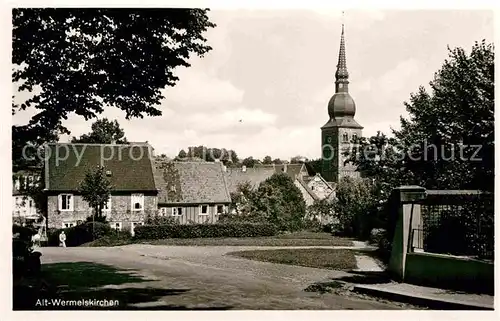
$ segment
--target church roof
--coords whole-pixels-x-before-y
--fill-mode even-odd
[[[340,117],[342,118],[338,118],[330,119],[322,128],[334,127],[351,128],[359,129],[363,129],[363,127],[352,118],[350,117]]]

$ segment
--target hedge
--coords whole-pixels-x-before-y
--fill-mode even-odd
[[[90,242],[96,239],[106,236],[112,235],[113,231],[111,227],[107,223],[95,222],[94,223],[90,222],[90,223],[81,224],[73,227],[61,229],[53,230],[49,231],[48,236],[48,246],[59,246],[59,236],[62,231],[64,231],[66,235],[66,246],[70,247],[73,246],[78,246],[85,243]]]
[[[203,224],[181,225],[145,225],[136,227],[135,232],[135,238],[140,239],[154,239],[177,238],[204,238],[227,237],[247,237],[270,236],[277,234],[277,227],[268,223],[221,223],[219,224]]]

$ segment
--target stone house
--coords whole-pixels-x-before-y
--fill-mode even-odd
[[[159,189],[158,200],[158,215],[174,217],[180,224],[201,223],[213,223],[217,222],[221,214],[227,213],[231,200],[228,188],[226,182],[222,163],[218,162],[175,162],[158,159],[155,162],[155,181]]]
[[[47,214],[48,228],[64,228],[73,226],[84,221],[92,214],[93,210],[78,192],[80,184],[87,173],[99,166],[103,166],[112,185],[111,196],[103,211],[112,227],[119,230],[129,230],[132,234],[136,225],[143,224],[147,215],[156,214],[158,191],[155,184],[152,162],[154,156],[151,146],[147,144],[131,144],[127,145],[107,144],[79,144],[57,143],[46,145],[45,155],[49,155],[45,160],[45,190],[48,199]]]
[[[39,183],[41,171],[40,168],[31,167],[25,169],[16,171],[12,177],[12,194],[13,208],[12,213],[14,222],[19,224],[24,223],[28,220],[38,219],[40,214],[35,204],[35,202],[26,192],[27,188]]]

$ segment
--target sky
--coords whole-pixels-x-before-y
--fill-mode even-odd
[[[171,157],[190,146],[204,146],[235,150],[240,158],[251,156],[262,159],[266,155],[276,158],[287,159],[299,155],[312,159],[321,157],[321,126],[328,121],[327,104],[333,93],[342,21],[345,25],[347,66],[350,76],[349,90],[357,108],[355,119],[364,127],[363,136],[372,136],[379,130],[388,134],[392,128],[398,129],[400,116],[406,116],[404,103],[419,86],[427,86],[448,56],[448,47],[463,47],[469,52],[474,42],[484,39],[493,43],[494,37],[493,11],[423,11],[346,10],[344,15],[338,10],[306,10],[302,9],[276,10],[219,10],[209,11],[209,18],[218,26],[206,32],[205,36],[213,49],[203,58],[194,57],[190,59],[191,67],[178,69],[176,74],[180,79],[176,86],[165,90],[166,99],[161,103],[162,116],[126,121],[124,112],[109,107],[99,118],[117,119],[129,141],[148,141],[158,154],[164,153]],[[73,115],[63,124],[71,130],[71,137],[90,132],[91,121],[87,122],[81,117]],[[25,124],[33,113],[27,111],[13,116],[13,124]],[[61,141],[68,141],[69,136],[62,136]]]

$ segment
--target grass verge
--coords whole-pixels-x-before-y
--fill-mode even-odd
[[[231,252],[228,255],[254,260],[268,262],[291,265],[295,265],[316,268],[335,270],[351,270],[357,268],[355,256],[356,252],[357,251],[341,249],[325,249],[313,248],[309,249],[290,249],[268,250],[260,250]]]

